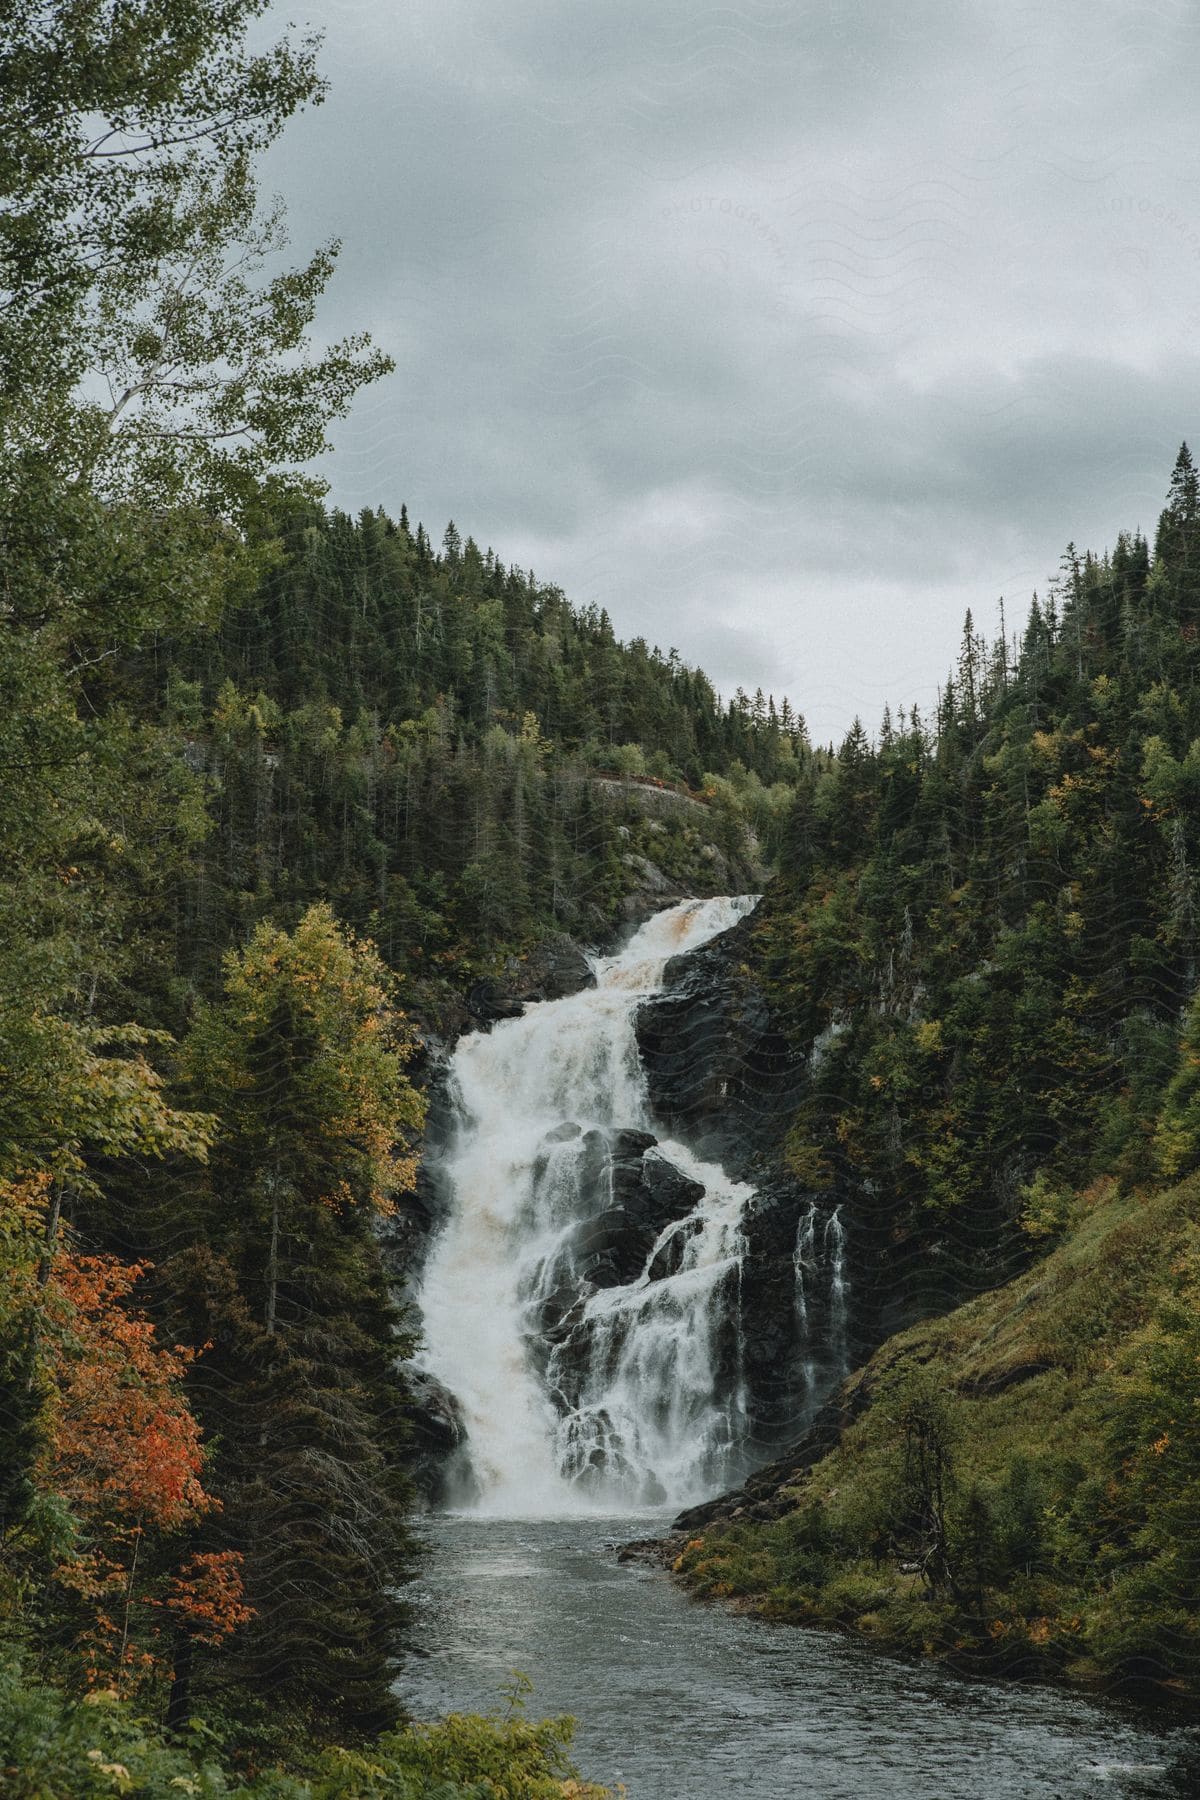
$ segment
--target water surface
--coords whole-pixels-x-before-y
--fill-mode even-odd
[[[659,1572],[617,1563],[611,1546],[652,1529],[646,1520],[509,1521],[469,1516],[440,1516],[423,1522],[430,1553],[412,1596],[419,1614],[414,1635],[426,1653],[408,1663],[402,1697],[416,1716],[492,1707],[514,1667],[533,1678],[532,1714],[575,1713],[577,1761],[591,1779],[626,1782],[631,1800],[947,1800],[1143,1800],[1200,1795],[1200,1726],[1054,1690],[967,1681],[928,1665],[891,1660],[835,1634],[775,1626],[692,1601]]]

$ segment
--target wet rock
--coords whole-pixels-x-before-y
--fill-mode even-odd
[[[659,1152],[644,1155],[641,1168],[641,1182],[648,1192],[655,1208],[666,1218],[680,1218],[694,1209],[704,1195],[704,1185],[688,1176]]]
[[[790,1492],[819,1461],[833,1448],[867,1402],[860,1388],[839,1390],[816,1414],[805,1432],[783,1457],[756,1470],[740,1488],[683,1511],[673,1522],[673,1531],[691,1533],[736,1516],[742,1510],[751,1516],[778,1518],[795,1508]]]
[[[520,1017],[524,1009],[524,1002],[515,997],[503,979],[498,977],[487,977],[476,981],[469,990],[467,996],[467,1005],[473,1020],[479,1025],[488,1025],[507,1019]]]
[[[544,1336],[552,1349],[568,1341],[581,1327],[588,1298],[596,1291],[595,1284],[585,1279],[572,1285],[560,1287],[548,1300],[546,1309],[550,1321],[546,1326]],[[562,1411],[569,1411],[573,1402],[560,1395]]]
[[[567,997],[595,985],[595,976],[584,950],[567,935],[559,935],[538,945],[517,967],[510,978],[515,992],[525,1001],[554,1000]]]
[[[675,1228],[656,1251],[647,1271],[648,1279],[652,1282],[668,1278],[678,1272],[682,1265],[687,1245],[702,1229],[699,1219],[685,1219],[678,1222]]]
[[[773,1022],[765,998],[750,975],[746,960],[750,920],[744,920],[707,946],[673,959],[667,966],[664,990],[641,1006],[637,1020],[639,1046],[655,1112],[687,1141],[740,1177],[748,1174],[756,1156],[776,1149],[795,1112],[802,1071]]]
[[[467,1435],[460,1407],[454,1395],[439,1381],[426,1371],[409,1365],[403,1370],[408,1397],[403,1410],[410,1427],[411,1441],[408,1467],[415,1486],[430,1504],[440,1504],[446,1497],[452,1469],[464,1458]]]
[[[590,1280],[581,1286],[577,1283],[562,1283],[546,1296],[541,1303],[539,1319],[540,1334],[550,1345],[570,1335],[581,1322],[587,1296],[595,1290]],[[537,1346],[533,1346],[535,1355],[539,1354]]]
[[[430,1244],[447,1214],[447,1195],[440,1180],[435,1158],[431,1155],[419,1165],[414,1189],[399,1196],[395,1210],[377,1221],[376,1232],[382,1263],[396,1298],[404,1305],[413,1305]]]
[[[614,1197],[620,1202],[630,1199],[643,1186],[643,1167],[646,1153],[654,1148],[657,1140],[650,1133],[629,1129],[614,1132],[610,1141],[610,1149]]]
[[[641,1267],[637,1259],[637,1250],[624,1209],[613,1207],[605,1210],[580,1228],[576,1244],[576,1251],[584,1278],[596,1287],[605,1288],[626,1285],[635,1279]]]
[[[466,1439],[460,1406],[455,1397],[436,1377],[424,1370],[410,1368],[407,1373],[410,1401],[405,1410],[416,1440],[444,1449],[453,1449]]]
[[[546,1132],[541,1141],[534,1165],[534,1187],[536,1192],[545,1179],[552,1161],[565,1144],[578,1145],[571,1155],[588,1155],[594,1166],[585,1173],[584,1179],[599,1179],[607,1152],[603,1134],[593,1131],[585,1135],[578,1124],[568,1121]]]
[[[640,1051],[655,1113],[676,1136],[756,1190],[741,1224],[746,1245],[738,1289],[737,1377],[743,1384],[757,1444],[788,1443],[843,1369],[843,1356],[858,1349],[853,1324],[843,1319],[831,1333],[828,1248],[822,1240],[819,1265],[803,1317],[797,1307],[794,1253],[799,1225],[814,1200],[782,1163],[781,1142],[795,1115],[806,1074],[803,1058],[792,1053],[753,974],[752,917],[715,940],[668,963],[664,990],[640,1007],[637,1022]],[[687,1241],[665,1245],[658,1266],[665,1275],[677,1268]],[[844,1209],[848,1238],[855,1235],[853,1208]],[[858,1249],[856,1240],[846,1250],[852,1269]],[[857,1295],[858,1275],[853,1271],[850,1292]]]
[[[583,1275],[597,1287],[631,1284],[640,1276],[663,1228],[693,1212],[705,1189],[662,1156],[652,1135],[624,1130],[610,1140],[612,1203],[581,1226],[576,1247]]]

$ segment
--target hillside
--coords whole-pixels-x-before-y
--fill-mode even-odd
[[[1013,1272],[1029,1252],[1031,1234],[1053,1228],[1057,1199],[1110,1175],[1130,1187],[1180,1174],[1193,1165],[1195,1142],[1162,1123],[1197,976],[1197,872],[1200,868],[1200,516],[1195,469],[1184,445],[1151,551],[1137,534],[1119,534],[1111,555],[1068,553],[1051,591],[1034,601],[1024,634],[985,646],[968,618],[958,665],[944,685],[937,721],[889,714],[874,742],[857,726],[832,760],[807,763],[783,834],[782,874],[761,907],[751,957],[799,1075],[787,1157],[798,1180],[826,1205],[845,1202],[869,1313],[887,1303],[900,1264],[915,1311],[945,1305]]]
[[[83,879],[103,880],[115,910],[132,880],[131,911],[153,952],[131,968],[123,952],[96,971],[97,1002],[178,1029],[191,991],[209,991],[223,950],[267,918],[292,921],[313,901],[331,901],[344,924],[373,938],[392,969],[408,978],[411,1005],[436,1020],[470,982],[546,936],[567,932],[590,943],[674,897],[755,889],[778,856],[780,832],[801,766],[811,754],[803,725],[786,700],[718,697],[702,672],[640,640],[621,644],[603,612],[575,609],[562,594],[448,530],[437,554],[422,527],[366,512],[356,522],[311,504],[279,503],[254,521],[247,582],[232,587],[214,627],[168,630],[89,666],[77,700],[102,729],[119,721],[140,759],[159,850],[152,871],[115,857],[91,825],[56,848]]]
[[[852,1374],[802,1439],[735,1498],[685,1515],[672,1549],[681,1578],[702,1592],[740,1598],[776,1616],[850,1624],[888,1644],[950,1657],[974,1668],[1156,1683],[1195,1694],[1198,1486],[1195,1173],[1200,1167],[1200,1008],[1196,1000],[1200,737],[1200,516],[1195,469],[1183,446],[1153,544],[1122,533],[1111,556],[1067,554],[1059,577],[1018,640],[984,645],[969,623],[933,729],[913,714],[888,717],[874,742],[857,726],[831,761],[809,761],[783,834],[783,868],[739,945],[790,1101],[766,1160],[785,1165],[803,1197],[796,1209],[796,1292],[803,1297],[820,1220],[838,1219],[849,1247]]]
[[[243,575],[212,622],[140,632],[92,661],[46,632],[26,634],[48,700],[10,733],[0,1050],[4,1222],[0,1338],[6,1381],[0,1603],[23,1617],[22,1592],[39,1593],[42,1669],[68,1684],[115,1682],[169,1703],[170,1724],[198,1703],[283,1755],[288,1719],[312,1740],[369,1736],[392,1722],[408,1615],[397,1594],[414,1565],[406,1385],[395,1364],[413,1345],[386,1255],[386,1221],[407,1219],[426,1110],[419,1051],[528,995],[541,970],[603,938],[679,896],[757,884],[808,744],[790,709],[719,700],[702,674],[641,644],[619,645],[609,624],[448,533],[438,556],[422,531],[372,513],[355,525],[304,500],[246,527]],[[63,738],[68,755],[22,766],[12,733]],[[58,1506],[87,1525],[79,1550],[55,1536]],[[344,1529],[347,1516],[371,1518],[371,1534]],[[278,1725],[261,1713],[266,1683]]]
[[[1194,1697],[1200,1692],[1195,1521],[1200,1479],[1195,1374],[1200,1347],[1200,1186],[1195,1179],[1157,1194],[1120,1195],[1110,1181],[1077,1198],[1060,1244],[1015,1282],[889,1340],[841,1389],[810,1439],[736,1495],[685,1516],[670,1549],[679,1578],[700,1595],[738,1600],[780,1620],[846,1626],[887,1647],[939,1656],[974,1674],[1053,1675],[1119,1688],[1152,1683]]]

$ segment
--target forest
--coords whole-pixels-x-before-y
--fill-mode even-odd
[[[1194,1689],[1199,1435],[1195,1403],[1200,1014],[1196,1000],[1200,808],[1200,491],[1190,452],[1180,449],[1154,539],[1121,531],[1110,554],[1068,553],[1020,631],[986,644],[970,619],[933,717],[908,708],[821,749],[787,698],[718,692],[675,648],[617,640],[611,621],[447,525],[436,546],[401,504],[347,518],[305,471],[360,387],[387,376],[388,359],[361,336],[314,348],[312,325],[338,246],[282,267],[282,222],[255,196],[254,159],[323,88],[309,40],[250,48],[262,0],[12,5],[0,21],[0,614],[0,1778],[12,1794],[579,1795],[566,1722],[526,1720],[518,1691],[492,1716],[416,1726],[404,1717],[405,1586],[417,1564],[402,1377],[413,1329],[390,1289],[380,1231],[412,1192],[426,1110],[421,1058],[473,983],[558,932],[595,945],[615,931],[652,865],[685,894],[733,891],[774,870],[750,938],[752,962],[804,1079],[785,1145],[790,1176],[815,1198],[844,1198],[864,1279],[915,1295],[903,1402],[873,1411],[877,1366],[839,1451],[860,1473],[817,1472],[770,1523],[687,1544],[679,1570],[710,1592],[768,1594],[780,1615],[845,1621],[911,1647],[953,1635]],[[975,1339],[1041,1279],[1064,1300],[982,1374]],[[1014,1367],[1043,1382],[1041,1410],[1004,1412]],[[953,1402],[920,1386],[922,1368],[963,1356]],[[1068,1417],[1070,1442],[1052,1457],[1026,1439]],[[875,1570],[889,1558],[909,1572],[881,1595]]]
[[[807,1190],[842,1200],[876,1301],[903,1283],[908,1317],[836,1398],[834,1431],[796,1448],[756,1491],[755,1523],[723,1521],[678,1546],[678,1573],[700,1591],[747,1598],[772,1615],[848,1625],[892,1646],[943,1656],[972,1671],[1066,1675],[1111,1689],[1195,1694],[1200,1438],[1196,1405],[1200,1120],[1200,1002],[1196,990],[1200,735],[1200,496],[1188,445],[1180,448],[1154,539],[1120,532],[1110,556],[1066,552],[1057,578],[1032,607],[1020,640],[985,646],[967,618],[958,665],[945,682],[936,719],[886,718],[873,742],[855,727],[834,759],[809,758],[784,830],[781,873],[760,909],[753,956],[806,1071],[785,1154]]]
[[[390,366],[363,336],[314,350],[310,328],[338,246],[282,266],[283,221],[255,198],[254,161],[292,113],[323,98],[312,41],[250,47],[261,0],[46,7],[22,0],[0,21],[0,289],[0,1384],[0,1771],[8,1794],[221,1792],[453,1794],[486,1777],[496,1793],[572,1792],[564,1722],[526,1723],[517,1696],[493,1718],[409,1728],[403,1713],[404,1587],[415,1566],[400,1360],[412,1342],[383,1267],[379,1230],[412,1186],[425,1106],[414,1069],[425,1025],[476,975],[550,931],[611,929],[645,844],[676,879],[718,885],[755,829],[767,855],[805,742],[802,722],[759,695],[727,704],[675,653],[616,641],[610,622],[446,528],[439,551],[406,514],[331,515],[304,470],[357,390]],[[639,784],[679,803],[657,824],[635,800]]]

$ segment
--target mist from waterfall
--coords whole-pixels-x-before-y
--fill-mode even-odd
[[[561,1516],[576,1512],[688,1504],[745,1474],[750,1426],[740,1365],[739,1286],[746,1243],[742,1224],[754,1190],[674,1140],[656,1137],[634,1031],[638,1006],[661,988],[668,959],[700,946],[744,917],[756,900],[745,896],[679,903],[654,917],[614,956],[592,962],[597,985],[461,1039],[450,1067],[454,1127],[442,1167],[450,1214],[430,1253],[421,1294],[427,1368],[456,1396],[466,1426],[474,1507],[499,1516]],[[644,1238],[629,1268],[629,1221],[639,1206]]]

